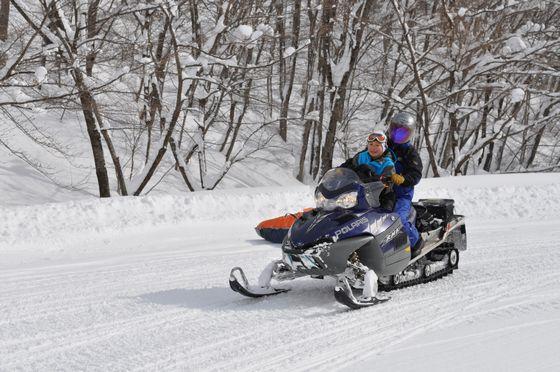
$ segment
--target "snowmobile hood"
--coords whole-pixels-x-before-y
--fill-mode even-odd
[[[375,235],[380,233],[392,224],[386,213],[380,213],[376,210],[362,211],[339,209],[331,211],[315,210],[305,214],[293,224],[288,234],[289,241],[292,248],[304,248],[326,242],[335,242],[341,239],[364,235]]]

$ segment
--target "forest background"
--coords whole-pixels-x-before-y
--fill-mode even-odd
[[[560,3],[550,0],[447,1],[429,0],[253,0],[61,0],[0,0],[0,135],[1,173],[4,180],[29,171],[57,187],[105,197],[113,195],[142,195],[154,190],[194,190],[317,181],[323,173],[364,147],[366,134],[375,128],[384,128],[394,113],[403,109],[417,116],[415,144],[421,151],[425,177],[490,173],[554,171],[560,169]]]

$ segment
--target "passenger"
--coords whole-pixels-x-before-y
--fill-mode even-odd
[[[391,118],[389,129],[389,136],[388,145],[390,150],[394,154],[395,166],[395,172],[390,176],[394,184],[393,189],[396,195],[396,201],[394,209],[395,213],[399,214],[403,227],[409,238],[412,248],[412,257],[416,257],[421,252],[424,242],[414,223],[411,223],[408,218],[412,207],[412,200],[414,193],[414,186],[419,183],[422,176],[422,162],[418,152],[410,142],[414,135],[416,123],[415,118],[410,114],[406,112],[400,112]]]
[[[387,147],[387,138],[384,132],[376,130],[371,133],[367,138],[367,148],[344,162],[341,167],[353,169],[360,177],[363,182],[372,182],[381,180],[384,178],[390,179],[395,172],[395,165],[392,159],[392,155],[390,151]],[[380,195],[380,203],[382,208],[392,211],[395,204],[395,195],[389,188]]]
[[[395,170],[395,165],[392,159],[392,155],[387,147],[387,137],[383,131],[375,130],[367,138],[367,148],[344,162],[340,167],[350,168],[360,173],[360,169],[368,169],[359,166],[367,165],[373,172],[370,176],[376,180],[382,177],[391,177]]]

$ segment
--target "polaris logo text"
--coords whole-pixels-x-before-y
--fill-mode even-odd
[[[360,225],[368,223],[368,219],[366,217],[362,217],[362,218],[358,220],[353,222],[349,225],[345,226],[340,229],[335,231],[334,234],[337,239],[341,235],[345,234],[351,231]]]

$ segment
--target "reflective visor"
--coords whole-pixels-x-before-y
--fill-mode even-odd
[[[411,136],[412,132],[409,128],[405,127],[395,127],[391,129],[391,133],[390,134],[391,138],[395,143],[399,143],[399,144],[403,143],[408,142]]]
[[[376,141],[382,144],[386,143],[387,138],[386,137],[385,135],[377,133],[373,133],[368,136],[367,141],[369,143]]]

